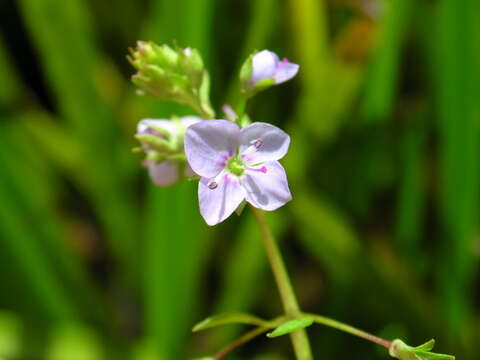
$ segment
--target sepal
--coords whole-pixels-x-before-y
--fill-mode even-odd
[[[421,345],[416,347],[412,347],[408,345],[399,339],[394,339],[389,348],[389,354],[393,357],[402,360],[455,360],[455,356],[444,354],[440,354],[431,352],[429,351],[433,349],[435,342],[433,339]]]

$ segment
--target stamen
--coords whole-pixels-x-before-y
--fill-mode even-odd
[[[253,140],[249,143],[252,145],[257,149],[261,147],[263,144],[263,140],[261,139],[256,139],[254,140]]]
[[[211,180],[207,185],[209,189],[213,190],[217,188],[221,179],[225,173],[225,170],[223,170],[213,178],[209,179]]]
[[[262,168],[252,168],[250,167],[246,168],[247,170],[252,171],[258,172],[267,173],[267,168],[264,166],[260,167]]]
[[[242,156],[252,153],[256,151],[264,144],[263,140],[259,138],[260,139],[255,139],[249,142],[250,146],[246,149],[243,151]]]

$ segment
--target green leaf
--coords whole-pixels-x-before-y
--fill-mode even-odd
[[[425,351],[415,351],[415,355],[423,360],[455,360],[455,356],[445,354],[441,354]]]
[[[428,351],[432,350],[435,344],[435,340],[433,339],[432,339],[427,342],[419,346],[415,347],[415,350],[418,351]]]
[[[280,336],[300,330],[309,326],[313,324],[314,320],[309,317],[301,317],[303,318],[294,319],[286,322],[279,326],[272,332],[267,334],[267,337],[272,338]]]
[[[269,327],[269,322],[249,314],[243,313],[231,313],[229,314],[223,314],[210,317],[200,322],[194,326],[193,331],[195,332],[218,326],[228,324],[244,324]]]

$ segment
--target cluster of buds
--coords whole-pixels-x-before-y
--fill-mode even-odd
[[[165,44],[160,46],[152,42],[137,41],[137,49],[130,49],[130,54],[127,58],[137,71],[132,77],[132,81],[144,92],[161,100],[182,103],[190,106],[204,118],[214,118],[214,113],[209,98],[209,89],[210,85],[209,76],[199,52],[195,49],[189,48],[182,49],[177,47],[173,48]]]

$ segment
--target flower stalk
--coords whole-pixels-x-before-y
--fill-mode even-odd
[[[280,252],[262,211],[250,205],[252,211],[259,227],[267,254],[277,285],[286,315],[293,318],[299,316],[301,313],[287,270]],[[290,334],[297,360],[312,360],[313,358],[308,338],[305,330],[300,330]]]
[[[323,316],[315,314],[311,314],[305,313],[304,315],[309,317],[313,319],[316,323],[327,326],[358,337],[369,341],[375,343],[388,349],[391,345],[391,341],[386,340],[354,327],[336,320]]]

